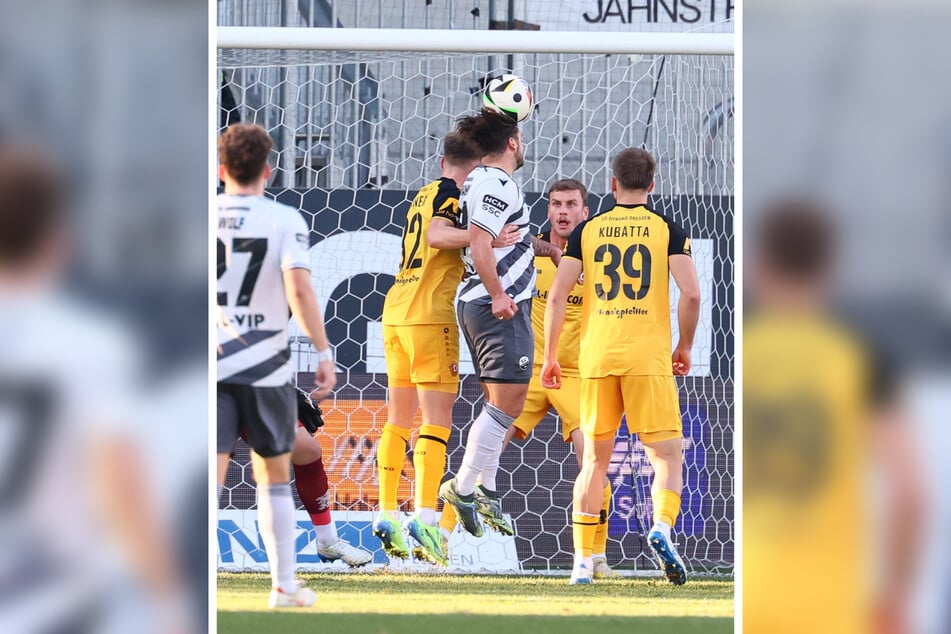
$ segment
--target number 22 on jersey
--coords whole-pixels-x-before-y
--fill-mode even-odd
[[[403,237],[400,270],[409,270],[419,268],[423,265],[423,261],[421,257],[417,257],[419,249],[422,233],[422,214],[418,212],[413,212],[410,215]],[[408,250],[409,244],[413,245]]]

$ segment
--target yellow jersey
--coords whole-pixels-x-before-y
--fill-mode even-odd
[[[441,178],[423,187],[414,199],[407,213],[407,219],[403,234],[400,269],[385,299],[382,318],[384,325],[456,324],[453,302],[464,272],[460,249],[437,249],[429,246],[427,236],[433,217],[446,218],[455,228],[463,228],[459,207],[459,189],[453,179]]]
[[[568,294],[564,328],[559,341],[558,360],[561,367],[563,376],[579,377],[578,363],[580,348],[581,323],[583,300],[581,279],[579,280]],[[550,258],[535,256],[534,263],[537,272],[536,283],[536,293],[533,298],[532,321],[535,343],[535,366],[541,366],[544,361],[544,316],[548,297],[557,268]],[[542,240],[550,242],[550,231],[537,236]]]
[[[872,373],[864,347],[849,331],[822,315],[753,315],[745,321],[743,340],[743,474],[743,589],[744,628],[755,632],[828,632],[859,634],[868,631],[871,556],[867,533],[869,506],[865,497],[869,399]]]
[[[637,375],[672,375],[669,276],[668,257],[676,254],[691,255],[690,242],[684,230],[671,220],[643,205],[617,205],[611,209],[583,222],[572,233],[564,256],[581,260],[583,267],[583,303],[579,368],[582,378]]]

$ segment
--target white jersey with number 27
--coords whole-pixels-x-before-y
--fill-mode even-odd
[[[219,194],[218,198],[217,221],[217,382],[269,387],[287,385],[293,378],[288,341],[288,326],[290,315],[283,279],[283,272],[295,268],[309,269],[308,248],[309,244],[308,231],[305,221],[295,209],[260,196]]]

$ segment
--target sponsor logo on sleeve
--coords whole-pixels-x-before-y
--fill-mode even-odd
[[[490,194],[486,194],[482,200],[482,210],[496,217],[500,217],[501,213],[507,209],[509,205],[504,201]]]
[[[296,233],[296,239],[300,245],[306,248],[310,247],[308,235],[303,233]]]
[[[458,205],[458,201],[455,199],[449,199],[438,209],[439,215],[457,218],[460,216],[460,211]]]

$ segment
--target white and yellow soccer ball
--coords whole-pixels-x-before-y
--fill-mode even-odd
[[[488,83],[483,94],[483,104],[488,109],[511,116],[519,123],[526,121],[532,114],[534,103],[532,92],[527,82],[519,76],[512,74],[505,74],[498,77],[492,78]]]

